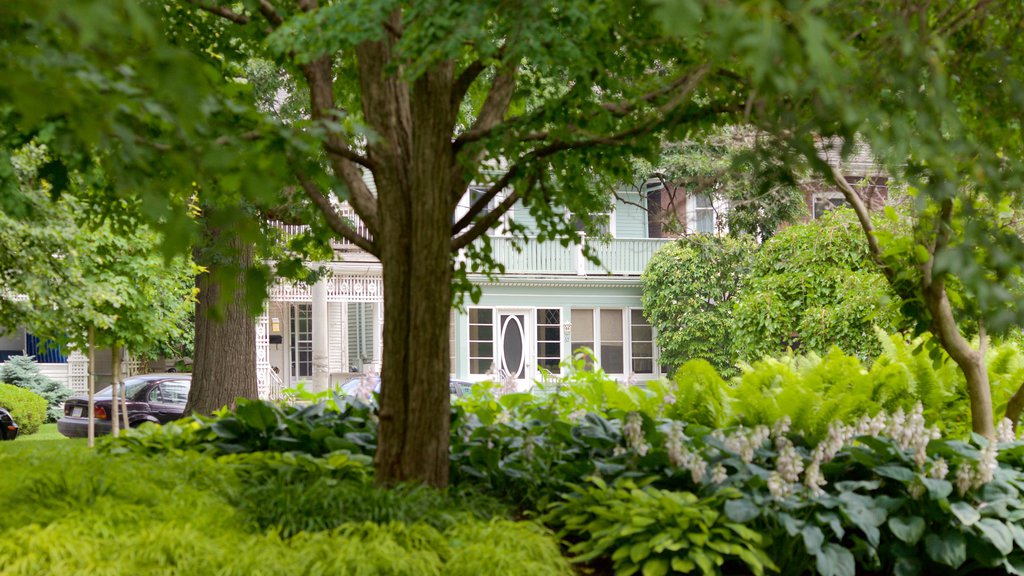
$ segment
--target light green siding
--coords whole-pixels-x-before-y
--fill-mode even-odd
[[[532,237],[536,236],[538,231],[536,221],[527,208],[521,201],[514,203],[511,211],[513,221],[526,227],[526,235]]]
[[[646,204],[642,195],[635,191],[618,191],[616,200],[615,215],[616,225],[615,238],[647,238],[647,213],[645,209]]]

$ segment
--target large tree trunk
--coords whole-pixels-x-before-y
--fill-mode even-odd
[[[195,318],[195,339],[192,383],[185,414],[209,414],[225,406],[234,408],[238,397],[254,399],[258,397],[256,369],[255,334],[254,319],[246,307],[244,270],[252,264],[254,247],[231,239],[230,244],[238,256],[239,271],[235,278],[231,298],[221,299],[223,287],[214,277],[216,259],[200,248],[195,251],[196,262],[207,268],[209,272],[196,276],[196,283],[198,290]],[[211,231],[212,238],[216,238],[217,231]],[[208,246],[216,243],[211,241]]]
[[[379,98],[377,113],[388,109],[398,118],[393,136],[400,144],[382,154],[382,160],[394,164],[378,173],[379,212],[381,235],[389,241],[381,243],[385,306],[384,341],[379,443],[376,459],[376,481],[384,485],[413,480],[442,488],[448,484],[450,419],[449,372],[449,323],[452,271],[451,250],[453,160],[450,139],[451,118],[444,111],[451,93],[452,67],[439,66],[416,81],[411,102],[399,87],[368,95]],[[371,62],[366,73],[378,73]]]

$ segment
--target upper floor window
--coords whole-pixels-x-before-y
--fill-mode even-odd
[[[812,217],[816,219],[820,218],[827,212],[846,205],[845,197],[842,192],[832,191],[817,192],[812,195]]]
[[[596,230],[596,235],[607,235],[615,238],[615,211],[613,207],[609,212],[594,213],[590,215],[590,220]],[[570,216],[573,220],[575,227],[578,232],[585,232],[585,223],[582,217],[570,214]]]
[[[480,186],[470,186],[466,196],[463,201],[459,204],[454,216],[455,221],[459,220],[462,216],[466,214],[472,206],[486,194],[488,187]],[[494,235],[504,235],[508,234],[509,224],[513,217],[514,205],[505,212],[492,229]],[[485,211],[481,212],[481,215],[497,208],[507,195],[502,191],[495,195],[487,204]]]
[[[716,232],[715,222],[716,224],[715,210],[711,196],[706,194],[699,194],[694,196],[694,232],[702,234],[712,234]]]

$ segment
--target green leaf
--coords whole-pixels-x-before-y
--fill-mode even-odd
[[[926,478],[922,478],[921,480],[928,492],[929,496],[932,500],[941,500],[946,498],[953,492],[953,485],[948,481],[940,479]]]
[[[926,527],[924,519],[918,516],[910,517],[890,517],[887,523],[890,530],[896,537],[902,541],[912,545],[917,543],[923,535]]]
[[[824,533],[819,527],[812,525],[806,525],[801,531],[803,541],[808,554],[814,555],[818,554],[821,550],[822,545],[824,541]]]
[[[632,562],[638,564],[650,554],[650,547],[649,543],[645,541],[641,541],[634,544],[630,549],[629,555]]]
[[[727,501],[724,506],[724,511],[727,517],[734,522],[743,523],[747,522],[756,518],[760,515],[761,510],[750,498],[745,497]]]
[[[894,479],[903,482],[911,482],[916,476],[915,472],[906,467],[895,465],[884,465],[874,468],[874,472],[879,475],[888,478]]]
[[[828,543],[823,546],[821,551],[816,557],[816,566],[818,573],[822,576],[855,576],[855,562],[853,554],[848,550],[834,543]]]
[[[894,576],[917,576],[921,574],[923,566],[921,560],[915,557],[903,556],[898,556],[894,564]]]
[[[669,564],[668,559],[657,557],[648,559],[643,565],[643,569],[642,572],[643,576],[663,576],[667,574],[669,569]]]
[[[966,561],[966,542],[962,533],[950,531],[941,534],[930,533],[925,538],[925,549],[929,558],[936,562],[956,569]]]
[[[1014,545],[1013,536],[1006,524],[993,518],[983,518],[977,524],[977,528],[982,534],[984,538],[995,546],[997,550],[1004,555],[1008,555],[1013,551]]]
[[[950,508],[951,511],[964,525],[969,526],[977,522],[982,517],[979,511],[968,503],[961,501],[951,503]]]

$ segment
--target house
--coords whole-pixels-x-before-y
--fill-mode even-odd
[[[518,250],[500,224],[489,235],[495,260],[505,265],[505,272],[491,279],[479,274],[470,277],[481,289],[480,301],[452,311],[450,328],[451,374],[459,379],[482,380],[505,374],[524,389],[537,379],[560,372],[560,363],[581,346],[592,349],[597,363],[615,379],[641,381],[662,376],[653,330],[641,312],[641,275],[655,250],[671,239],[648,211],[649,200],[659,201],[660,185],[652,180],[641,188],[617,190],[613,210],[605,215],[607,239],[582,239],[597,252],[600,266],[584,258],[582,246],[528,241]],[[257,324],[257,362],[261,394],[270,395],[303,381],[318,386],[339,382],[357,373],[379,370],[382,350],[383,295],[380,263],[346,241],[334,241],[335,260],[325,264],[332,273],[313,286],[283,282],[272,287],[265,309]],[[507,216],[526,228],[528,237],[537,228],[526,208],[516,203]],[[694,225],[703,221],[699,211],[689,216]],[[314,383],[316,372],[328,375],[322,383]],[[280,226],[288,234],[300,232],[301,228]],[[467,209],[472,188],[462,209]],[[351,211],[344,216],[358,221]]]
[[[497,277],[475,276],[469,277],[481,290],[480,300],[452,313],[450,323],[451,375],[468,381],[511,377],[521,389],[549,375],[559,375],[561,362],[582,346],[593,350],[595,360],[611,377],[624,381],[644,381],[662,376],[654,329],[645,319],[641,307],[641,275],[656,249],[682,234],[725,232],[726,203],[705,194],[688,194],[655,176],[639,187],[614,191],[613,210],[605,215],[604,239],[581,238],[595,250],[601,265],[587,261],[579,244],[566,247],[557,242],[516,244],[505,232],[510,219],[525,227],[528,237],[537,227],[527,209],[518,202],[488,236],[495,259],[506,269]],[[330,276],[311,286],[282,283],[273,287],[264,312],[257,325],[257,360],[261,394],[275,396],[281,389],[305,381],[319,388],[363,372],[379,370],[382,355],[383,291],[380,263],[348,242],[336,240]],[[845,163],[828,157],[830,147],[822,143],[822,152],[846,177],[871,209],[878,209],[888,201],[888,183],[864,144]],[[845,202],[842,193],[818,180],[801,183],[810,217],[814,218]],[[478,191],[471,188],[460,209],[465,211]],[[358,218],[349,210],[344,216],[358,224]]]

